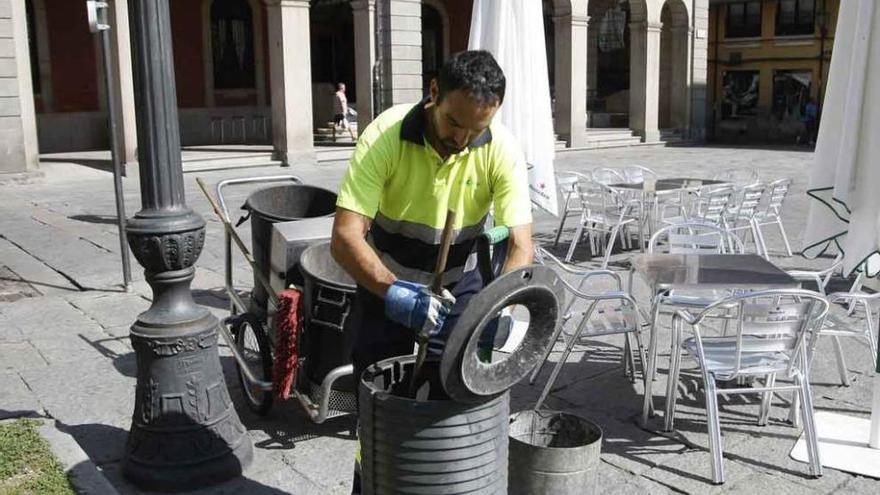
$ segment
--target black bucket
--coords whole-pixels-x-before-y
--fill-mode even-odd
[[[273,223],[299,220],[309,218],[332,216],[335,211],[337,195],[329,190],[313,186],[297,184],[288,184],[259,189],[250,194],[242,208],[251,211],[252,252],[257,269],[269,280],[270,250]],[[267,313],[268,295],[254,274],[254,287],[251,300],[251,311],[263,318]]]
[[[351,363],[350,350],[352,346],[350,333],[346,331],[345,324],[351,309],[351,305],[356,289],[355,281],[332,259],[328,242],[312,245],[302,253],[299,266],[303,276],[304,290],[304,319],[307,328],[303,336],[303,353],[306,358],[304,365],[307,378],[314,384],[320,384],[331,369]],[[353,380],[342,380],[334,388],[354,393]]]
[[[539,411],[527,410],[511,416],[509,429],[510,441],[510,495],[588,495],[597,493],[597,485],[602,437],[602,431],[597,425],[576,415],[552,411]]]
[[[442,387],[436,362],[426,362],[423,373],[430,383],[429,399],[421,401],[409,398],[409,381],[414,360],[413,355],[385,360],[366,368],[359,383],[359,435],[361,454],[362,489],[364,494],[483,494],[502,495],[507,493],[507,479],[509,394],[505,393],[479,404],[464,404],[449,400]]]

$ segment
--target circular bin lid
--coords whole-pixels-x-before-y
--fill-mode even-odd
[[[561,309],[566,295],[562,281],[553,269],[539,265],[531,265],[513,271],[500,277],[473,297],[448,338],[440,363],[440,376],[444,389],[452,399],[461,402],[481,402],[503,393],[533,370],[540,362],[548,348],[553,345],[553,339],[557,326],[561,324]],[[504,308],[513,305],[522,305],[528,309],[530,316],[529,324],[525,337],[517,348],[503,360],[487,364],[478,360],[477,347],[481,335],[491,320]]]
[[[303,251],[299,261],[301,270],[307,275],[317,280],[320,284],[329,286],[336,289],[350,292],[356,289],[355,282],[347,273],[332,257],[329,242],[314,244]]]

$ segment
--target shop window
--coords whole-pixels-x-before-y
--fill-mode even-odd
[[[759,98],[759,86],[760,80],[758,71],[726,71],[723,76],[723,87],[722,118],[732,120],[744,117],[757,115],[757,109]]]
[[[780,120],[803,120],[805,108],[810,98],[812,72],[808,70],[787,70],[774,72],[773,89],[773,114]]]
[[[812,35],[815,31],[815,0],[779,0],[777,10],[775,31],[777,36],[806,35]]]
[[[748,1],[742,2],[731,3],[727,5],[727,12],[725,25],[727,38],[760,37],[762,33],[761,31],[762,21],[762,1]]]
[[[34,96],[38,96],[42,94],[39,54],[37,43],[37,38],[35,14],[32,0],[26,0],[26,16],[31,72]]]
[[[247,0],[215,0],[211,7],[211,36],[213,63],[214,88],[218,90],[237,89],[255,89],[254,31],[253,14]]]

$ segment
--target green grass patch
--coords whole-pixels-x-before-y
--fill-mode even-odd
[[[48,444],[37,431],[42,423],[32,419],[20,419],[15,421],[0,424],[0,495],[75,495],[76,493],[59,462],[53,455]]]

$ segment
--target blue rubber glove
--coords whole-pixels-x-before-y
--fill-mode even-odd
[[[411,282],[398,280],[390,286],[385,295],[385,311],[386,317],[415,331],[419,337],[427,338],[436,335],[440,330],[456,299],[445,288],[442,295],[436,295],[426,286]]]

